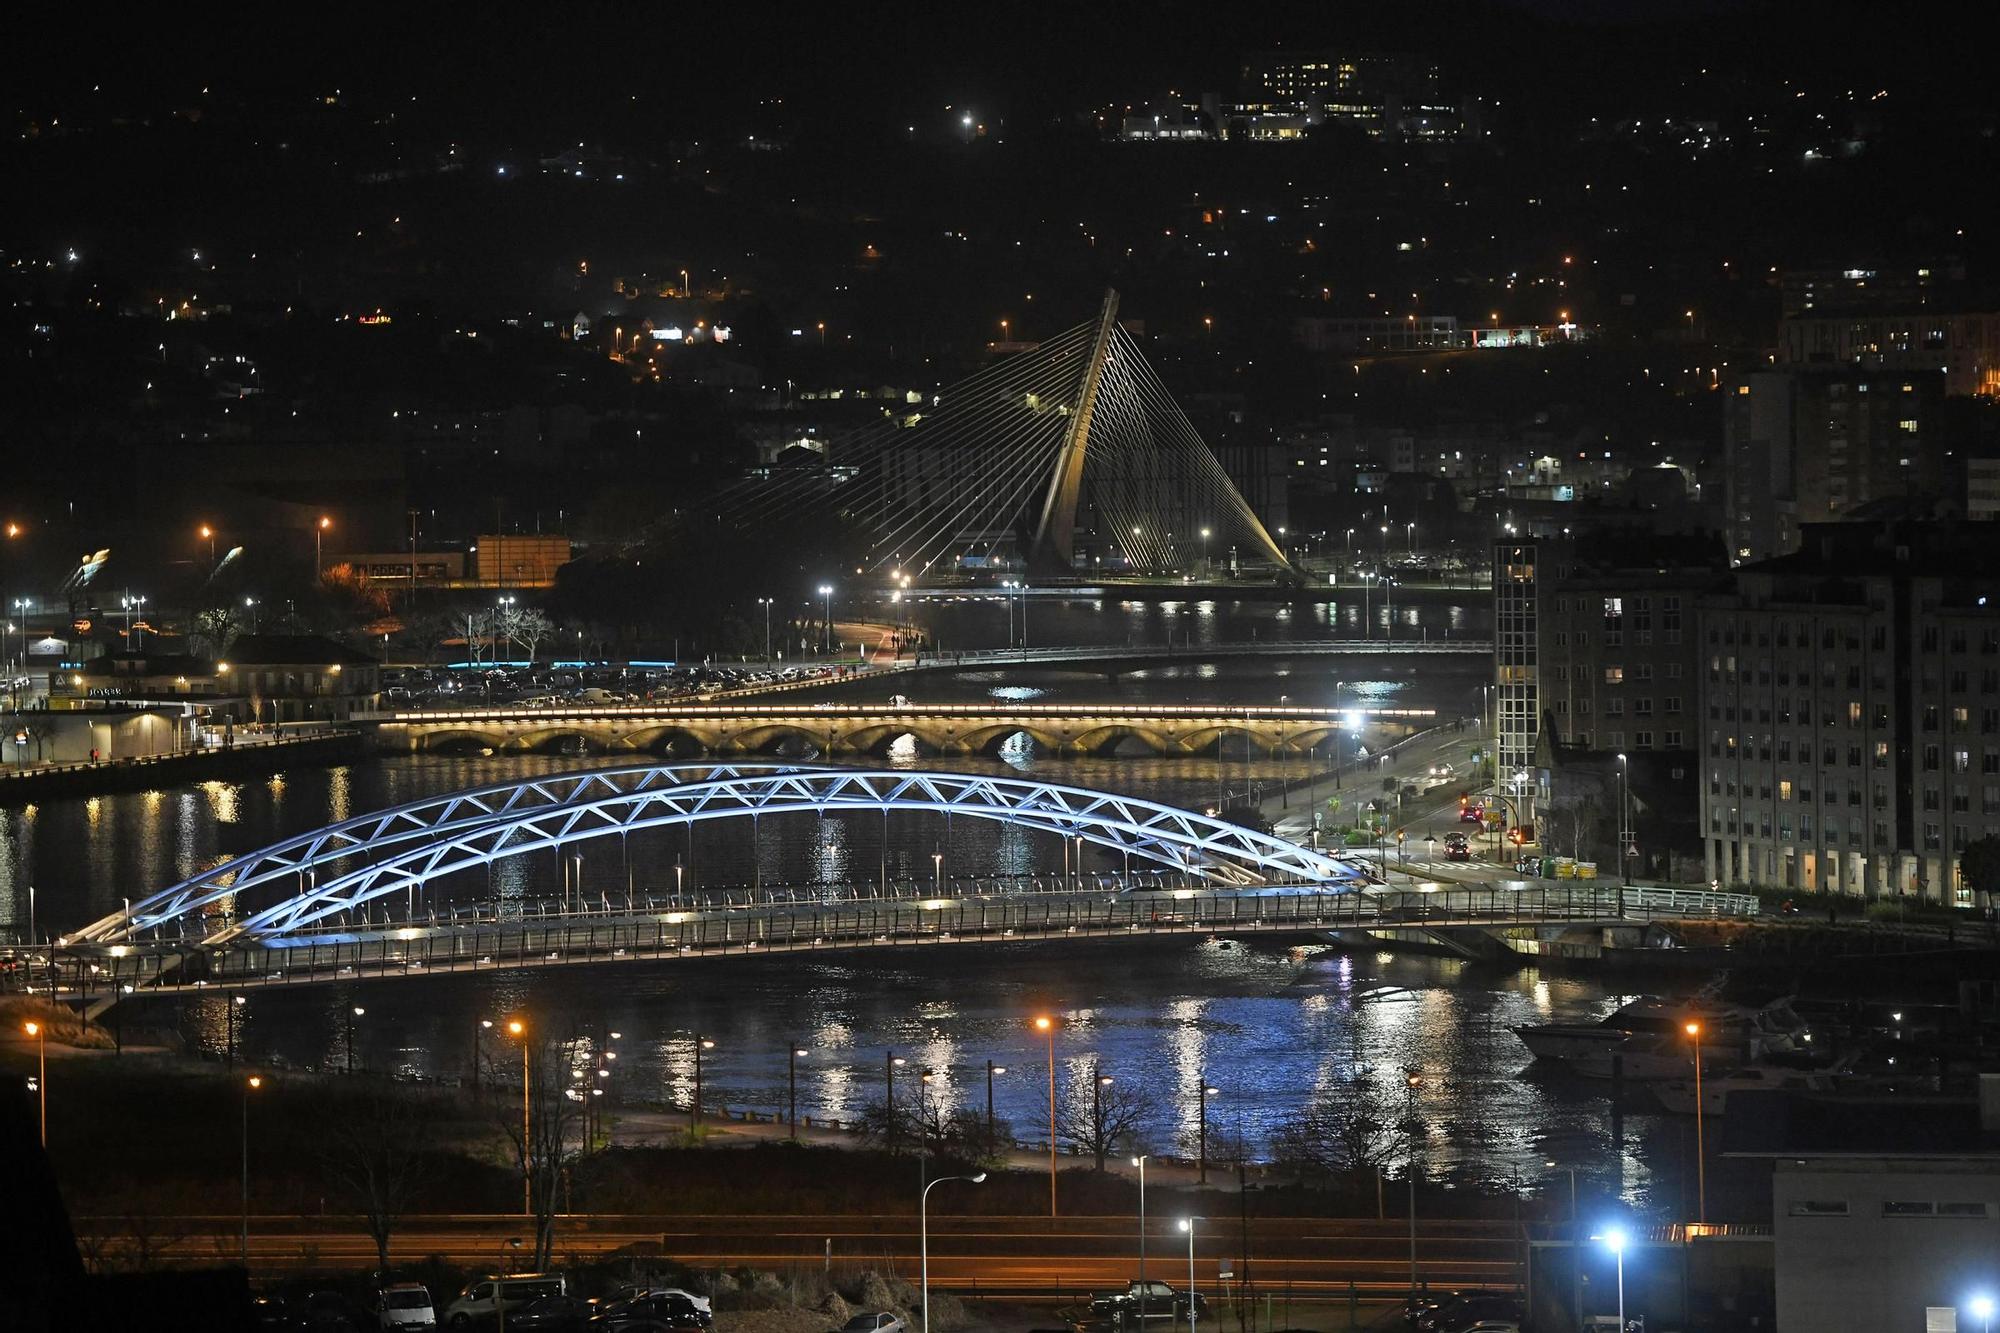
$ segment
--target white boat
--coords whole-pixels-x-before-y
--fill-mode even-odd
[[[1615,1071],[1626,1081],[1645,1082],[1692,1078],[1694,1066],[1694,1045],[1685,1034],[1675,1033],[1654,1035],[1631,1035],[1622,1043],[1567,1060],[1565,1068],[1579,1077],[1608,1080],[1614,1076],[1614,1060],[1620,1062]],[[1704,1040],[1701,1049],[1701,1067],[1704,1080],[1725,1075],[1741,1065],[1744,1055],[1740,1045],[1715,1045]]]
[[[1835,1086],[1835,1073],[1831,1070],[1805,1070],[1763,1065],[1750,1065],[1726,1074],[1710,1076],[1704,1061],[1704,1074],[1700,1088],[1701,1113],[1707,1117],[1726,1115],[1730,1093],[1738,1091],[1774,1091],[1831,1092]],[[1653,1083],[1648,1089],[1665,1110],[1673,1114],[1692,1115],[1696,1110],[1696,1086],[1692,1077],[1665,1080]]]
[[[1565,1061],[1601,1053],[1621,1045],[1634,1036],[1653,1036],[1682,1032],[1688,1021],[1700,1021],[1704,1030],[1726,1045],[1733,1030],[1747,1027],[1757,1011],[1735,1006],[1719,1006],[1711,1002],[1669,1000],[1651,996],[1634,1000],[1595,1022],[1524,1025],[1513,1030],[1537,1059]]]

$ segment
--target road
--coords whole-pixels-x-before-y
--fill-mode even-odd
[[[598,1216],[558,1219],[555,1254],[601,1256],[634,1246],[699,1267],[744,1265],[779,1270],[815,1262],[913,1272],[919,1260],[918,1229],[912,1216]],[[957,1290],[1058,1298],[1121,1284],[1138,1270],[1137,1223],[1130,1217],[1028,1218],[933,1215],[930,1220],[930,1271],[933,1284]],[[1406,1290],[1410,1282],[1408,1224],[1395,1219],[1252,1218],[1248,1221],[1249,1279],[1259,1287],[1288,1287],[1301,1295]],[[1504,1222],[1419,1223],[1418,1277],[1433,1286],[1510,1285],[1520,1281],[1523,1245],[1520,1229]],[[357,1218],[251,1217],[250,1266],[259,1277],[307,1268],[373,1268],[376,1249]],[[107,1255],[129,1254],[143,1244],[162,1257],[205,1263],[236,1257],[241,1219],[227,1215],[150,1220],[143,1239],[125,1218],[78,1218],[75,1225],[88,1250]],[[459,1215],[408,1218],[392,1239],[392,1257],[408,1259],[435,1254],[467,1266],[497,1264],[517,1253],[510,1240],[530,1238],[533,1226],[525,1216]],[[1242,1279],[1243,1223],[1223,1216],[1198,1225],[1195,1241],[1196,1282],[1206,1288],[1226,1268]],[[1151,1218],[1146,1250],[1157,1275],[1185,1273],[1187,1241],[1172,1218]]]

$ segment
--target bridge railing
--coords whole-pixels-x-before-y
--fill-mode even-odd
[[[1114,703],[1043,704],[816,702],[795,704],[740,703],[732,704],[658,701],[587,703],[578,702],[441,705],[354,713],[353,721],[410,723],[529,717],[553,719],[587,719],[633,717],[713,718],[717,719],[910,717],[1072,719],[1096,722],[1182,720],[1222,723],[1339,722],[1350,714],[1375,719],[1428,721],[1437,715],[1429,708],[1317,707],[1294,705],[1129,705]]]
[[[1275,885],[1247,891],[1178,888],[1137,891],[996,891],[924,897],[918,884],[907,897],[691,905],[676,911],[605,904],[555,915],[470,915],[425,924],[384,922],[213,949],[178,941],[57,951],[48,969],[67,998],[113,1002],[121,995],[162,990],[237,990],[317,982],[643,959],[709,957],[828,949],[1163,934],[1311,933],[1389,927],[1552,925],[1723,914],[1725,895],[1601,886],[1467,887],[1407,891],[1329,892],[1323,885]]]

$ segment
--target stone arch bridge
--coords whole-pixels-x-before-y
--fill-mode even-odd
[[[585,749],[609,753],[745,755],[808,751],[820,754],[882,754],[906,736],[933,754],[960,755],[996,752],[1019,735],[1049,754],[1107,754],[1136,747],[1154,755],[1190,755],[1247,746],[1266,754],[1306,754],[1340,732],[1368,728],[1417,729],[1435,722],[1433,709],[1336,709],[1290,706],[1226,707],[1216,705],[743,703],[650,703],[432,708],[361,714],[355,720],[373,731],[378,747],[393,752],[462,749],[527,752]]]

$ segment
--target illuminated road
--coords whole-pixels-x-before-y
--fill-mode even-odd
[[[554,1249],[557,1255],[605,1255],[634,1246],[696,1266],[790,1267],[829,1260],[846,1268],[891,1266],[910,1272],[918,1262],[918,1231],[911,1217],[779,1217],[744,1215],[691,1217],[597,1216],[558,1219]],[[1033,1296],[1065,1296],[1124,1283],[1138,1265],[1135,1220],[1100,1216],[1067,1219],[932,1216],[930,1240],[931,1281],[945,1287]],[[1300,1293],[1406,1289],[1409,1271],[1408,1233],[1404,1222],[1318,1218],[1251,1218],[1247,1224],[1252,1283],[1287,1286]],[[1419,1278],[1434,1285],[1506,1285],[1519,1281],[1523,1244],[1520,1229],[1502,1223],[1446,1222],[1419,1225]],[[357,1218],[251,1218],[251,1268],[264,1277],[314,1267],[373,1268],[376,1250]],[[108,1256],[128,1254],[143,1243],[168,1259],[210,1263],[237,1255],[239,1219],[227,1215],[155,1220],[142,1241],[121,1218],[76,1220],[87,1249]],[[531,1237],[532,1223],[521,1216],[414,1217],[392,1237],[392,1256],[405,1259],[434,1254],[474,1267],[517,1255],[509,1239]],[[1224,1266],[1242,1278],[1242,1221],[1219,1217],[1196,1234],[1196,1281],[1207,1286]],[[1154,1218],[1149,1228],[1148,1259],[1164,1273],[1184,1272],[1187,1243],[1171,1218]]]

